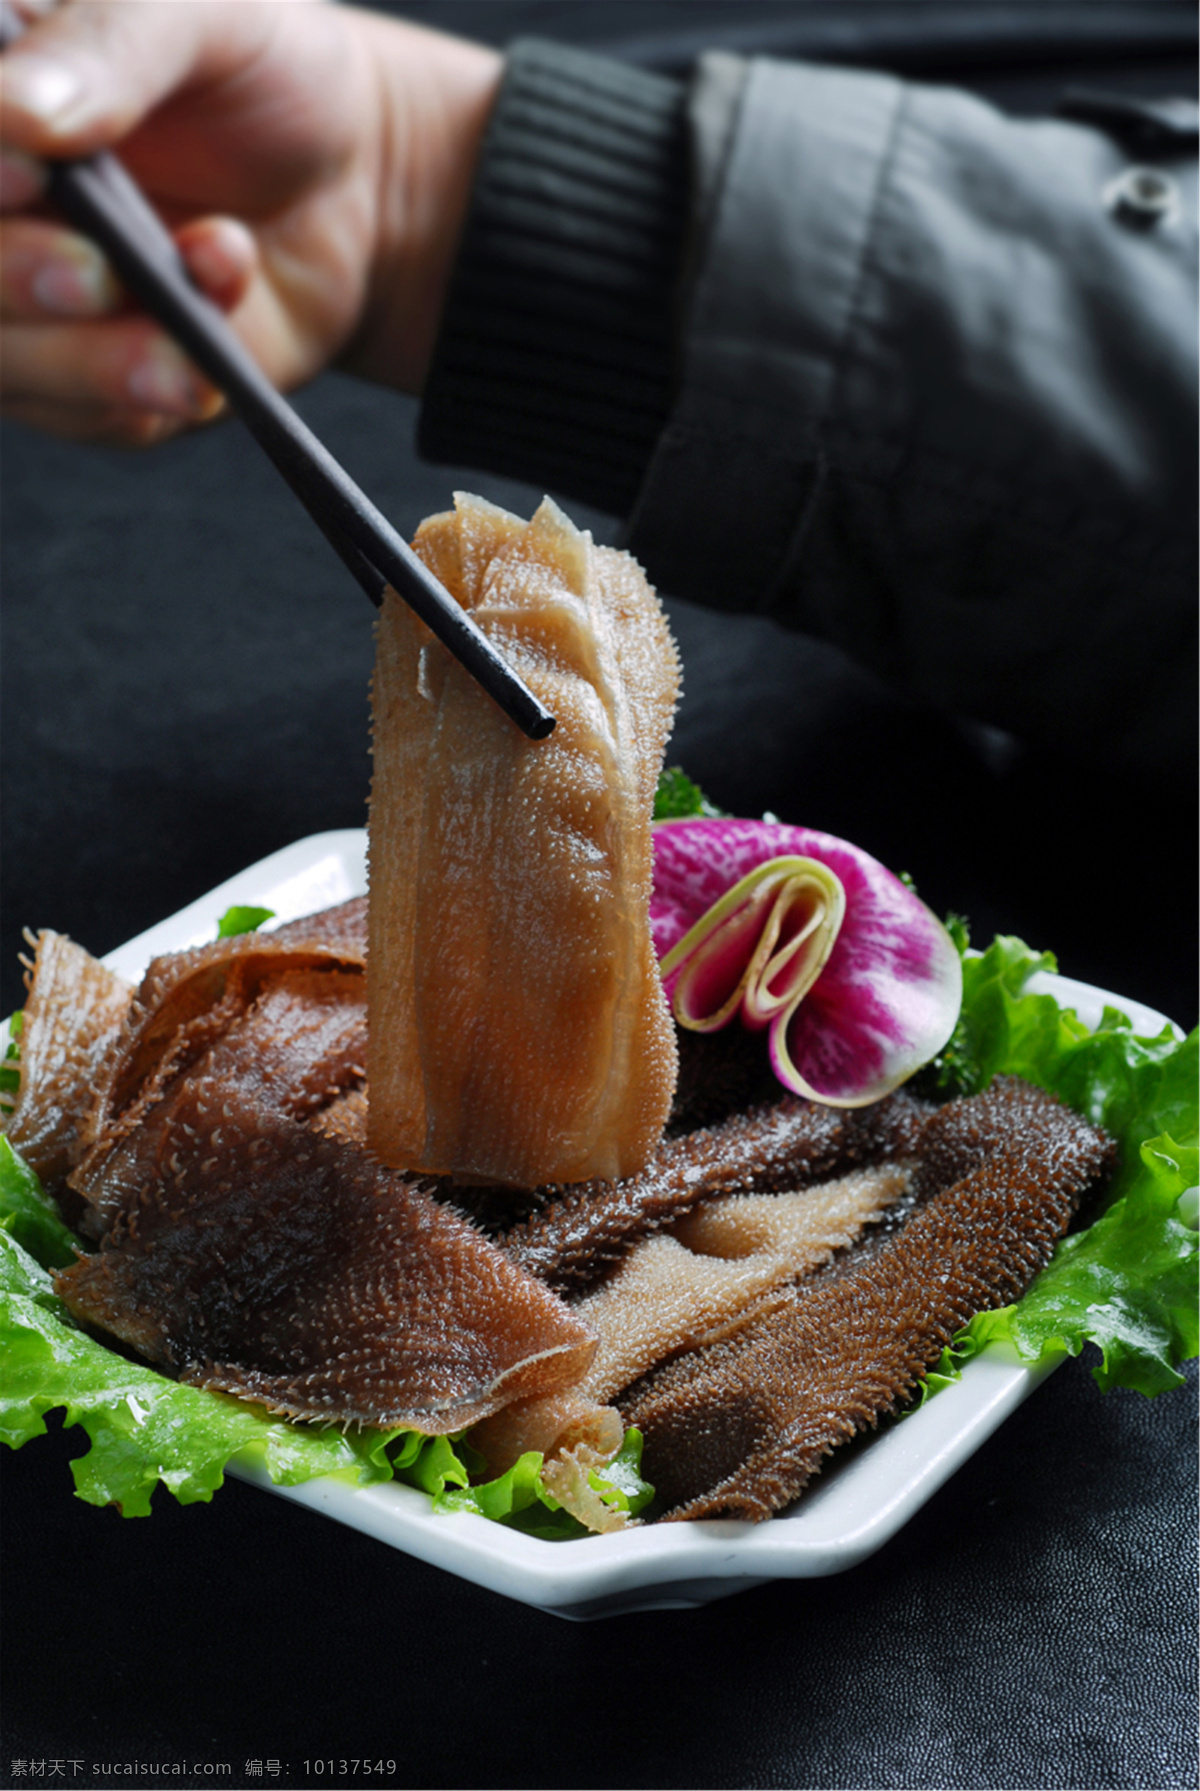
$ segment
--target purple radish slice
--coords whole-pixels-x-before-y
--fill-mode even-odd
[[[651,926],[668,997],[679,1024],[694,1030],[715,1030],[739,1015],[749,1027],[768,1027],[771,1064],[784,1087],[819,1102],[844,1107],[868,1105],[898,1086],[948,1042],[961,1006],[960,954],[939,920],[902,881],[858,847],[817,831],[774,822],[708,818],[660,823],[655,829],[655,868]]]

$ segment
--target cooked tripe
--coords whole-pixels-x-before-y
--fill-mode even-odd
[[[98,1071],[120,1027],[132,995],[127,984],[67,937],[48,930],[37,934],[33,960],[27,963],[29,997],[24,1010],[19,1065],[19,1097],[5,1134],[53,1198],[61,1195],[66,1178],[82,1153],[84,1119]]]
[[[902,1227],[880,1238],[876,1249],[846,1257],[838,1272],[799,1281],[786,1301],[723,1341],[667,1360],[617,1400],[622,1417],[645,1433],[644,1465],[669,1519],[730,1515],[759,1522],[795,1499],[833,1450],[911,1399],[951,1338],[976,1314],[1018,1300],[1047,1261],[1084,1195],[1111,1166],[1115,1149],[1108,1138],[1046,1092],[1013,1077],[997,1077],[986,1092],[931,1109],[919,1140],[914,1184],[917,1206]]]
[[[33,1064],[45,1062],[44,1040],[72,1035],[85,1043],[105,1029],[109,1044],[85,1113],[58,1132],[81,1233],[99,1239],[101,1248],[57,1274],[56,1291],[76,1318],[107,1331],[184,1381],[238,1395],[292,1417],[440,1433],[459,1431],[513,1400],[551,1395],[577,1383],[595,1352],[592,1334],[559,1300],[415,1181],[370,1159],[342,1122],[362,1086],[366,1013],[361,902],[268,934],[228,938],[153,961],[136,992],[121,988],[125,1012],[108,1025],[114,998],[105,972],[70,942],[43,934],[32,971],[26,1044]],[[16,1111],[25,1137],[46,1138],[61,1103],[40,1073],[21,1087]],[[83,1014],[63,1010],[63,993],[89,1004]]]
[[[677,655],[658,602],[632,558],[594,545],[547,499],[528,524],[478,499],[459,495],[455,511],[424,522],[415,548],[557,719],[557,728],[545,742],[528,742],[394,594],[386,597],[379,626],[373,694],[375,765],[370,809],[369,1146],[387,1164],[525,1187],[631,1176],[646,1164],[660,1139],[675,1085],[676,1050],[648,925],[653,798],[680,685]]]

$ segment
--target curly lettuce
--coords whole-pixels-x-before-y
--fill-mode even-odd
[[[653,811],[653,821],[699,818],[718,818],[723,812],[713,805],[697,784],[693,782],[679,766],[664,767],[659,777]]]
[[[1126,1015],[1107,1007],[1095,1031],[1048,994],[1025,992],[1033,972],[1057,968],[1051,953],[1034,953],[1019,939],[1001,936],[981,955],[965,955],[963,1008],[956,1031],[930,1074],[944,1092],[975,1093],[1000,1072],[1016,1074],[1051,1091],[1118,1141],[1120,1164],[1091,1225],[1066,1237],[1023,1298],[1012,1306],[978,1315],[952,1345],[930,1380],[930,1391],[990,1341],[1008,1341],[1027,1364],[1062,1350],[1076,1356],[1088,1340],[1100,1348],[1094,1378],[1103,1390],[1122,1385],[1152,1395],[1182,1384],[1178,1365],[1198,1352],[1197,1145],[1198,1034],[1183,1038],[1170,1026],[1153,1038],[1136,1036]]]

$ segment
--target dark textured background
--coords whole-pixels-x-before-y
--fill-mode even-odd
[[[248,1760],[310,1756],[395,1756],[403,1785],[1160,1787],[1195,1784],[1195,1389],[1158,1399],[1098,1394],[1083,1363],[1068,1363],[880,1555],[839,1579],[768,1586],[696,1612],[633,1616],[578,1627],[520,1608],[240,1484],[228,1484],[210,1508],[162,1504],[151,1521],[127,1523],[70,1497],[71,1432],[4,1460],[5,1784],[17,1759],[231,1760],[238,1785]],[[365,818],[370,610],[239,428],[225,425],[141,459],[3,431],[4,759],[3,1008],[19,1004],[19,929],[52,925],[102,953],[283,843]],[[1194,794],[1177,778],[1147,790],[1031,758],[1007,740],[902,703],[827,647],[700,612],[667,594],[688,677],[675,752],[729,809],[763,810],[847,835],[915,877],[927,901],[968,913],[978,940],[1005,929],[1057,950],[1064,971],[1149,1002],[1188,1026],[1196,1021]],[[673,69],[706,42],[838,58],[966,83],[1019,111],[1047,108],[1067,80],[1150,94],[1189,89],[1194,11],[1184,6],[789,4],[640,4],[435,0],[396,10],[497,40],[533,28]],[[489,477],[416,463],[407,401],[331,376],[302,396],[300,408],[374,498],[406,531],[461,483],[525,511],[538,495]],[[603,538],[614,525],[571,508]]]

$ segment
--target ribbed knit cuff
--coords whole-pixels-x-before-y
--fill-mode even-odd
[[[419,446],[428,458],[474,465],[551,488],[618,515],[632,507],[672,396],[676,315],[689,203],[685,84],[549,42],[526,40],[515,43],[488,133],[421,409]]]

